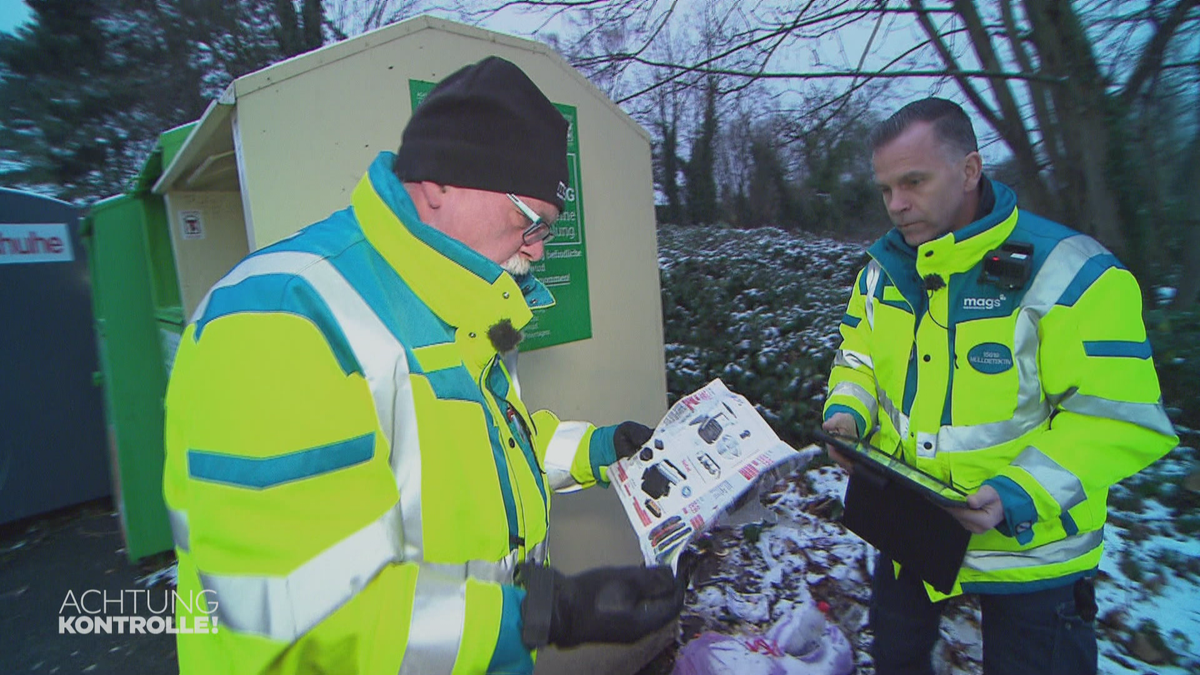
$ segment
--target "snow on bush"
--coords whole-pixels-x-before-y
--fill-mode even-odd
[[[866,261],[865,247],[774,229],[740,230],[709,227],[686,228],[666,226],[659,229],[659,248],[669,396],[673,402],[719,376],[729,387],[759,405],[760,411],[785,441],[797,447],[805,438],[804,430],[818,423],[834,351],[840,341],[838,329],[856,272]]]

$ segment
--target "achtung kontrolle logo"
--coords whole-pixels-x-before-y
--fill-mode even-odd
[[[215,592],[208,590],[183,594],[173,591],[156,594],[144,589],[116,591],[90,589],[77,593],[69,589],[59,609],[58,634],[216,634],[219,629],[219,620],[215,614],[218,604]],[[186,615],[176,617],[176,609],[185,610]]]

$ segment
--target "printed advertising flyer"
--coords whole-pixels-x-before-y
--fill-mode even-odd
[[[804,463],[808,458],[782,442],[747,399],[729,390],[719,378],[676,402],[656,428],[653,435],[639,453],[614,465],[609,474],[638,538],[646,564],[675,566],[688,541],[711,526],[768,472],[787,473]]]

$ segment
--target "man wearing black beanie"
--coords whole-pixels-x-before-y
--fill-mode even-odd
[[[517,65],[497,57],[490,57],[456,72],[441,81],[414,113],[404,131],[393,170],[402,182],[428,181],[501,193],[514,193],[544,201],[561,211],[568,180],[567,151],[568,122]]]
[[[555,303],[548,290],[528,270],[541,257],[567,192],[566,122],[536,85],[515,64],[493,56],[447,76],[414,112],[397,153],[381,153],[353,193],[350,207],[246,258],[211,289],[189,324],[177,354],[167,398],[167,450],[164,485],[179,561],[179,589],[206,600],[178,607],[180,625],[209,620],[220,632],[178,635],[180,672],[531,673],[533,651],[542,646],[635,641],[671,622],[683,605],[684,585],[666,568],[600,568],[569,577],[546,565],[550,495],[607,482],[607,466],[640,450],[652,431],[636,421],[605,427],[562,421],[547,410],[530,413],[520,399],[515,348],[532,310]]]

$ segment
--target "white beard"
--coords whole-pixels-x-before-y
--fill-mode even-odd
[[[501,264],[501,267],[515,277],[523,276],[530,272],[531,265],[530,261],[519,253],[518,252]]]

